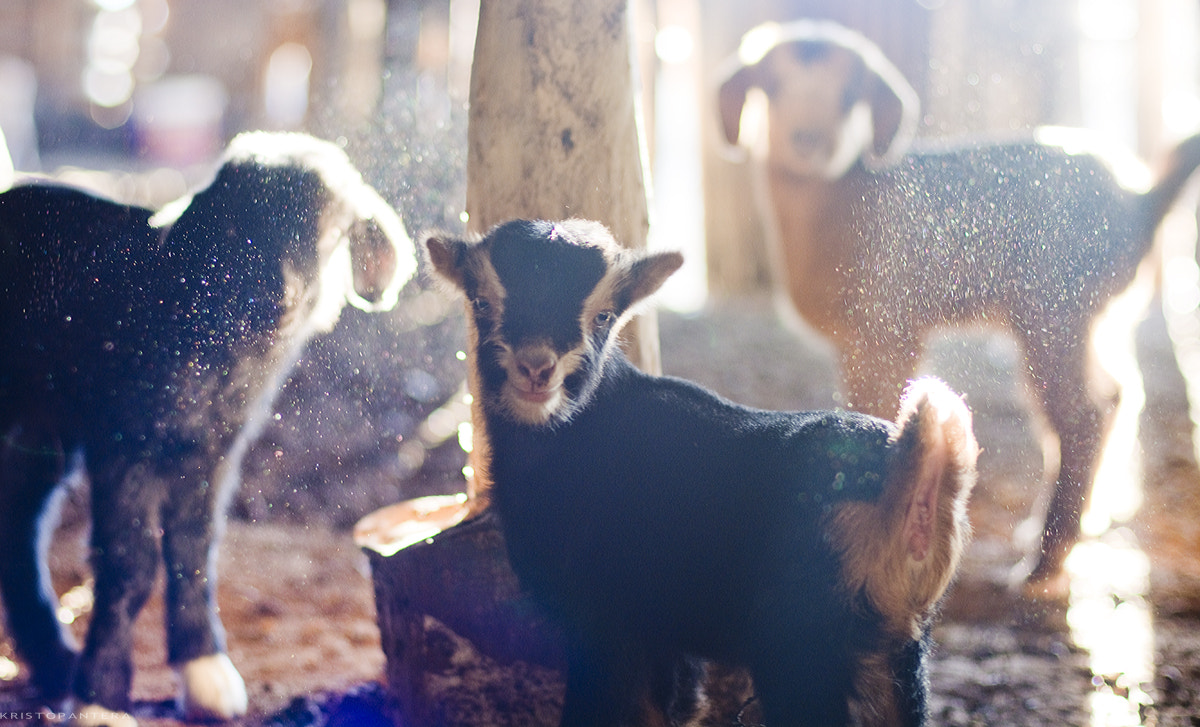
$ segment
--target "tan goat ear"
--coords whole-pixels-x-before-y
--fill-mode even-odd
[[[427,236],[424,246],[428,253],[428,260],[437,274],[460,289],[463,288],[463,267],[468,244],[462,240],[438,233]]]
[[[973,434],[971,416],[962,400],[941,382],[931,378],[923,378],[910,385],[903,396],[898,424],[901,429],[899,438],[915,437],[915,463],[912,477],[900,502],[903,509],[902,538],[910,558],[922,563],[933,554],[936,559],[957,558],[957,549],[970,533],[964,516],[966,503],[974,482],[978,446]]]
[[[934,541],[938,534],[938,526],[943,524],[938,522],[939,493],[942,489],[945,473],[950,467],[948,446],[944,438],[936,435],[929,438],[922,451],[922,460],[912,482],[912,488],[905,503],[902,540],[909,556],[915,561],[922,562],[926,560],[934,546]]]
[[[622,308],[627,309],[656,292],[662,285],[683,263],[683,256],[675,250],[642,255],[631,264],[622,284]]]
[[[889,493],[896,518],[890,526],[899,537],[895,539],[907,555],[910,564],[904,601],[922,610],[933,605],[944,593],[956,570],[970,535],[970,525],[967,518],[967,502],[976,477],[978,446],[973,434],[970,414],[961,398],[936,379],[922,378],[911,384],[902,397],[897,448],[905,462],[896,469],[909,474],[895,483],[900,489]]]

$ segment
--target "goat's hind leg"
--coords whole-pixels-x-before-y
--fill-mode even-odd
[[[1033,592],[1056,594],[1065,587],[1062,576],[1064,561],[1080,537],[1082,515],[1092,488],[1095,469],[1111,416],[1093,398],[1087,381],[1089,345],[1086,335],[1075,336],[1065,333],[1053,341],[1026,342],[1026,350],[1035,389],[1049,423],[1059,438],[1059,469],[1043,526],[1040,550],[1026,580]]]
[[[64,455],[58,440],[47,433],[16,425],[6,431],[0,444],[0,591],[3,595],[9,630],[17,651],[31,671],[30,683],[41,699],[54,703],[68,695],[76,658],[75,647],[57,619],[58,600],[50,581],[45,552],[57,519],[56,485],[64,474]]]

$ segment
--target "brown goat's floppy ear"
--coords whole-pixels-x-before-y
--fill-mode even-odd
[[[862,47],[853,49],[859,51],[866,68],[876,77],[869,98],[872,111],[874,140],[866,160],[870,165],[881,166],[891,164],[899,160],[908,149],[917,133],[920,113],[920,98],[899,69],[889,61],[879,48],[864,38]]]
[[[661,286],[683,263],[683,255],[674,251],[647,254],[634,260],[620,285],[623,300],[627,309],[656,292]]]
[[[749,90],[760,85],[759,78],[761,74],[758,64],[746,66],[735,56],[726,62],[727,70],[723,75],[725,79],[718,87],[718,106],[724,138],[730,146],[736,146],[739,142],[741,117]]]
[[[460,289],[463,288],[462,266],[468,242],[445,235],[433,234],[426,238],[424,245],[428,253],[428,259],[434,269],[440,276]]]

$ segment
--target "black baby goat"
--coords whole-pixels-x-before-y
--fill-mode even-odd
[[[435,235],[425,241],[433,267],[463,292],[468,302],[476,421],[486,456],[475,464],[499,514],[513,567],[530,594],[563,623],[568,636],[568,671],[562,725],[623,725],[687,714],[694,658],[708,658],[749,668],[768,725],[922,725],[926,720],[928,628],[969,536],[965,505],[974,481],[977,450],[968,410],[942,383],[925,378],[909,386],[896,424],[853,412],[773,412],[744,408],[686,381],[640,373],[621,353],[615,338],[634,305],[655,291],[683,262],[678,252],[639,253],[621,248],[597,222],[506,222],[476,242]]]

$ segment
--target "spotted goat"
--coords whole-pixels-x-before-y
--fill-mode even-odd
[[[0,339],[6,341],[0,368],[0,575],[9,632],[41,702],[56,705],[71,696],[77,722],[131,726],[132,625],[152,589],[160,560],[166,569],[165,610],[168,659],[180,674],[182,712],[190,718],[234,718],[248,709],[244,682],[228,657],[215,601],[217,546],[227,503],[240,481],[241,460],[271,414],[272,401],[311,338],[333,327],[347,301],[366,310],[390,310],[416,267],[416,252],[396,212],[363,180],[339,147],[303,134],[248,133],[235,138],[210,185],[158,212],[117,203],[54,183],[29,184],[0,193]],[[90,480],[94,605],[82,654],[59,625],[45,557],[62,484],[80,471]]]

